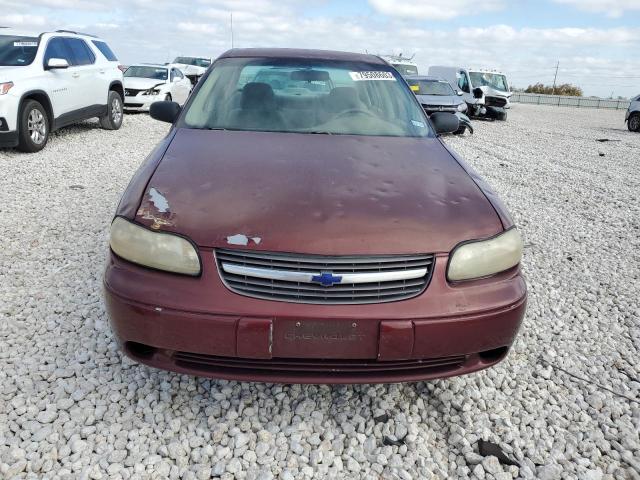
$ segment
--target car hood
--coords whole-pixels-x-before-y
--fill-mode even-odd
[[[166,80],[162,80],[146,78],[136,77],[124,77],[124,86],[126,90],[126,88],[142,90],[149,89],[159,85],[162,85],[166,83]]]
[[[452,96],[430,95],[417,95],[417,99],[421,104],[443,106],[456,106],[464,102],[459,96]]]
[[[194,65],[182,64],[174,64],[186,75],[201,75],[205,73],[206,69],[206,67],[202,67]]]
[[[509,98],[512,96],[512,92],[509,91],[509,92],[501,90],[495,89],[489,86],[482,86],[478,88],[481,88],[486,96],[502,97]]]
[[[200,246],[250,248],[272,251],[334,255],[349,254],[433,253],[450,251],[460,241],[493,236],[504,229],[493,207],[472,179],[437,138],[364,137],[358,136],[178,129],[165,154],[149,181],[136,215],[137,221],[150,227],[175,232],[187,236]]]

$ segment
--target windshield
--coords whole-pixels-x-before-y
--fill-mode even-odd
[[[495,89],[507,92],[508,90],[508,86],[507,81],[505,76],[501,74],[488,73],[474,72],[469,72],[472,84],[476,87],[484,86],[488,86]]]
[[[207,68],[212,62],[208,59],[203,58],[187,57],[177,57],[173,63],[197,66],[200,67]]]
[[[130,66],[124,73],[124,77],[129,77],[146,78],[158,80],[167,80],[168,76],[167,69],[162,67],[142,66]]]
[[[410,86],[412,91],[417,95],[452,96],[456,94],[447,82],[435,80],[423,80],[407,79],[407,82]]]
[[[24,66],[32,63],[36,55],[39,42],[39,37],[31,37],[7,35],[0,35],[0,66]]]
[[[418,75],[418,71],[417,66],[408,64],[404,64],[394,63],[393,65],[396,70],[403,76]]]
[[[398,136],[429,136],[431,133],[423,111],[398,73],[387,66],[367,63],[323,60],[230,58],[217,61],[188,106],[182,126],[190,128],[365,135]]]

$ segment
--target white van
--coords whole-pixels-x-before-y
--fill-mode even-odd
[[[447,80],[453,88],[461,92],[468,106],[470,116],[482,117],[483,116],[501,120],[507,120],[507,111],[510,107],[509,99],[512,94],[505,74],[494,70],[472,69],[461,67],[431,66],[428,71],[429,75]]]

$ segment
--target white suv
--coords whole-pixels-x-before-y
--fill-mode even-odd
[[[45,146],[50,132],[73,123],[93,117],[99,117],[102,128],[114,130],[121,127],[123,116],[123,77],[116,58],[106,43],[94,36],[68,31],[47,32],[39,34],[30,34],[0,27],[0,147],[14,147],[27,152],[39,151]]]

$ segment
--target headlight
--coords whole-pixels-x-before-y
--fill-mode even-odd
[[[145,92],[144,95],[158,95],[160,92],[160,90],[156,89],[150,89]]]
[[[14,86],[14,83],[12,82],[3,82],[5,83],[0,83],[0,95],[4,95],[8,93],[10,89]]]
[[[200,274],[201,270],[199,258],[194,246],[186,239],[176,235],[164,232],[154,232],[117,216],[111,224],[110,235],[110,245],[113,252],[124,259],[140,265],[166,271],[196,276]]]
[[[456,281],[474,279],[489,276],[506,270],[517,265],[521,261],[523,246],[521,236],[517,229],[513,228],[491,239],[466,243],[454,249],[450,259],[447,274],[449,280]]]
[[[458,105],[457,110],[460,112],[465,112],[467,110],[467,106],[466,103],[462,103]]]

